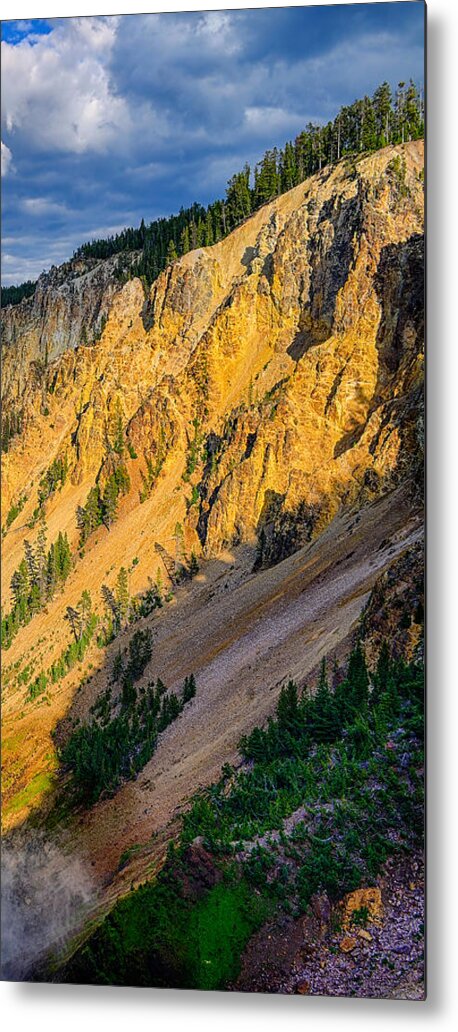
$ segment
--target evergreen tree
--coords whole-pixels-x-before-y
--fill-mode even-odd
[[[123,567],[121,567],[118,574],[116,584],[115,597],[118,615],[121,627],[127,616],[130,601],[128,575],[127,570]]]
[[[132,707],[135,705],[137,698],[137,692],[132,677],[126,674],[123,679],[122,686],[122,693],[121,700],[123,708],[127,709]]]
[[[166,260],[167,264],[173,263],[178,257],[175,244],[173,240],[171,239],[168,244]]]
[[[366,663],[362,646],[360,640],[350,656],[347,678],[349,686],[349,696],[351,705],[355,713],[364,714],[367,710],[369,695],[369,681]]]
[[[69,605],[66,609],[65,618],[69,623],[76,642],[80,642],[83,632],[82,616],[79,609]]]
[[[288,141],[280,153],[274,148],[267,150],[255,167],[253,184],[248,165],[229,178],[225,199],[216,200],[205,208],[196,203],[167,218],[160,218],[146,225],[143,218],[138,228],[130,227],[115,235],[85,243],[75,252],[75,256],[101,259],[119,255],[115,274],[122,283],[132,276],[140,277],[146,291],[165,267],[176,259],[178,253],[185,254],[191,249],[219,241],[255,209],[303,180],[329,163],[340,160],[342,156],[421,137],[424,127],[423,96],[412,81],[407,84],[400,82],[393,102],[390,85],[386,81],[376,89],[372,98],[365,97],[341,108],[333,121],[321,126],[309,123],[293,142]],[[2,421],[2,449],[6,449],[15,432],[19,432],[14,414],[9,412]],[[35,284],[24,284],[3,291],[8,303],[14,303],[35,290]],[[87,331],[83,326],[80,341],[87,344]],[[132,262],[128,256],[134,251],[139,251],[139,258]],[[103,331],[103,316],[97,336]]]
[[[37,538],[34,557],[36,569],[36,582],[38,587],[40,598],[44,599],[46,595],[47,579],[47,573],[48,565],[47,560],[46,537],[46,529],[44,524],[41,524]]]
[[[281,192],[286,192],[297,184],[297,173],[295,149],[292,142],[287,142],[283,151],[280,155],[280,166],[279,170],[280,178]]]
[[[205,222],[204,235],[204,246],[212,246],[214,242],[213,225],[212,214],[210,206],[207,211]]]
[[[182,696],[183,705],[189,701],[195,696],[196,692],[196,685],[195,678],[193,674],[192,674],[185,678]]]
[[[361,149],[365,151],[372,151],[376,148],[377,134],[376,119],[373,104],[370,98],[366,96],[363,101],[362,114],[361,143]]]
[[[110,622],[112,622],[115,634],[119,633],[120,625],[120,616],[117,602],[114,594],[108,586],[102,585],[101,590],[101,594],[106,610]]]
[[[366,718],[361,714],[356,714],[355,721],[347,730],[347,742],[349,747],[353,754],[353,758],[359,762],[363,762],[369,759],[373,750],[372,740],[369,726]]]
[[[416,86],[410,78],[405,94],[404,101],[405,125],[408,140],[417,139],[422,135],[424,130],[419,93]]]
[[[13,574],[11,581],[11,590],[13,598],[13,604],[18,610],[23,609],[28,597],[30,589],[30,578],[28,565],[23,558],[18,569]]]
[[[90,593],[86,588],[82,594],[77,607],[80,614],[82,633],[86,632],[92,613],[92,602]]]
[[[46,570],[46,594],[48,598],[52,598],[59,579],[58,547],[57,542],[51,544],[47,557]]]
[[[114,477],[110,476],[106,482],[102,497],[102,504],[103,520],[108,530],[110,529],[117,516],[118,506],[118,488]]]
[[[390,134],[392,111],[392,93],[389,85],[386,81],[374,91],[373,103],[377,137],[377,147],[385,147],[390,140]]]
[[[190,241],[189,226],[185,225],[184,229],[182,231],[180,240],[180,244],[181,254],[184,255],[189,252],[190,248]]]
[[[29,583],[30,583],[30,588],[37,585],[38,581],[37,565],[35,558],[35,554],[32,546],[27,539],[24,543],[25,560],[27,567]]]
[[[237,173],[229,180],[226,193],[226,211],[228,220],[231,227],[234,227],[251,214],[250,166],[246,164],[242,172]]]
[[[58,575],[60,581],[64,582],[68,577],[72,567],[70,546],[68,540],[67,533],[63,533],[59,532],[56,544]]]
[[[275,149],[266,151],[266,152],[260,163],[256,166],[255,173],[254,196],[254,205],[257,207],[268,201],[272,200],[278,194],[280,183],[280,179],[277,168],[277,151]]]
[[[95,485],[89,492],[85,508],[89,532],[90,534],[101,522],[101,509],[99,488]]]
[[[308,707],[308,719],[311,732],[316,742],[331,742],[336,738],[340,730],[336,706],[330,691],[326,667],[326,661],[324,656],[321,663],[319,680],[316,693]]]

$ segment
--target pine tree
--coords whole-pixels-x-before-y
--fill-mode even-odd
[[[90,533],[101,523],[101,514],[100,495],[99,488],[96,486],[90,489],[85,507],[88,521],[89,533]]]
[[[167,250],[166,261],[167,264],[170,264],[176,260],[178,256],[175,244],[172,238],[169,242]]]
[[[106,482],[102,498],[102,502],[103,520],[108,530],[116,519],[118,507],[118,489],[115,478],[112,474]]]
[[[410,140],[419,138],[422,134],[424,129],[422,121],[420,106],[420,99],[418,91],[411,78],[405,92],[404,105],[405,122],[407,138]]]
[[[122,694],[121,698],[122,706],[127,709],[134,706],[137,698],[137,694],[135,686],[131,677],[126,674],[123,679],[122,686]]]
[[[361,149],[372,151],[376,148],[376,121],[374,109],[371,99],[366,96],[363,101],[362,118],[361,143]]]
[[[246,164],[243,171],[235,174],[228,182],[226,194],[226,212],[229,223],[232,229],[252,213],[251,212],[250,167]]]
[[[320,669],[320,675],[316,693],[307,709],[308,720],[312,735],[317,742],[330,742],[335,739],[340,729],[337,709],[330,691],[327,674],[325,657],[323,657]]]
[[[213,227],[212,216],[211,211],[209,206],[207,213],[205,221],[204,242],[205,246],[212,246],[214,242]]]
[[[98,486],[94,486],[89,492],[85,507],[77,507],[76,516],[77,525],[80,530],[80,545],[83,545],[92,532],[99,526],[102,520],[102,505]]]
[[[186,224],[181,234],[180,240],[180,244],[181,254],[184,255],[189,252],[190,248],[190,241],[189,226]]]
[[[18,568],[13,574],[11,581],[11,590],[13,598],[13,605],[19,609],[23,608],[26,603],[29,594],[30,586],[29,571],[25,560],[22,560]]]
[[[68,621],[75,638],[75,642],[79,642],[81,640],[83,629],[81,613],[78,608],[75,608],[71,606],[67,606],[65,616],[64,618]]]
[[[48,598],[52,598],[57,584],[59,580],[58,549],[58,542],[51,544],[47,557],[46,572],[46,593]]]
[[[101,590],[101,594],[110,622],[113,623],[115,634],[118,633],[120,625],[120,620],[117,602],[115,596],[109,587],[105,585],[102,585]]]
[[[367,710],[369,695],[369,681],[366,663],[361,643],[360,640],[350,656],[347,678],[349,685],[349,693],[352,709],[358,713],[364,714]]]
[[[129,590],[128,574],[125,568],[121,567],[118,574],[116,583],[115,598],[121,626],[126,617],[128,612],[130,599]]]
[[[375,117],[377,137],[377,147],[385,147],[390,141],[390,132],[392,113],[392,93],[389,85],[386,81],[376,89],[373,98],[373,104]]]
[[[46,595],[47,579],[47,560],[46,537],[46,525],[42,523],[38,533],[35,550],[35,558],[37,585],[39,590],[40,598],[44,599]]]
[[[277,705],[276,712],[277,719],[280,729],[293,733],[297,731],[301,723],[301,714],[298,696],[297,685],[291,679],[286,686],[282,687]]]
[[[281,192],[286,192],[296,185],[297,181],[297,171],[294,144],[287,142],[283,151],[280,156],[280,169],[279,169],[281,188]]]
[[[370,730],[367,720],[363,714],[356,714],[354,722],[347,730],[347,741],[352,750],[354,759],[360,762],[370,759],[373,749]]]
[[[277,196],[280,184],[280,180],[277,169],[277,152],[275,148],[266,152],[260,163],[256,166],[255,173],[254,198],[254,203],[256,207],[261,205]]]
[[[81,633],[84,633],[89,623],[92,612],[92,602],[90,593],[86,588],[82,594],[77,607],[79,613],[81,618]]]
[[[30,588],[37,584],[37,566],[35,558],[35,554],[32,546],[27,539],[24,543],[25,560],[27,567]]]
[[[193,673],[185,678],[183,689],[182,699],[184,705],[193,698],[196,694],[196,685],[195,678]]]
[[[59,578],[63,583],[69,575],[72,566],[71,557],[71,552],[66,531],[63,535],[60,531],[57,539],[58,553],[58,566]]]
[[[406,129],[405,108],[405,82],[401,81],[398,85],[395,96],[395,138],[394,142],[405,142]]]

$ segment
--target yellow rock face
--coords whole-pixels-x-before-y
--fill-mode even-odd
[[[422,180],[422,144],[418,142],[372,154],[350,170],[343,163],[314,177],[263,208],[219,245],[192,252],[163,272],[146,302],[138,279],[113,293],[102,338],[91,346],[70,347],[52,362],[57,333],[51,319],[53,290],[39,300],[39,313],[27,302],[22,327],[18,310],[7,313],[5,339],[5,407],[23,410],[26,431],[5,456],[5,507],[30,486],[29,467],[40,473],[55,454],[67,452],[74,485],[104,477],[110,428],[119,407],[136,460],[129,459],[133,505],[146,461],[164,450],[164,470],[176,469],[175,490],[182,503],[171,506],[171,521],[186,517],[186,498],[197,485],[200,496],[186,520],[193,543],[208,555],[253,534],[269,499],[275,496],[283,511],[292,511],[302,501],[316,509],[318,529],[343,505],[375,495],[411,470],[418,444],[419,395],[422,379]],[[52,343],[38,370],[30,326],[41,319]],[[198,420],[197,459],[187,487],[181,478],[194,433],[193,420]],[[400,153],[406,161],[401,184],[392,162]],[[163,488],[160,477],[152,493],[159,505]],[[63,302],[59,293],[54,316],[58,321]],[[93,290],[97,270],[88,277],[87,291]],[[110,291],[99,271],[106,295]]]
[[[109,263],[72,263],[42,280],[36,296],[3,314],[3,412],[21,414],[23,427],[3,459],[3,513],[22,498],[22,510],[4,535],[2,572],[5,609],[9,609],[10,580],[22,557],[24,539],[36,540],[37,528],[27,528],[36,505],[40,479],[56,457],[67,456],[69,473],[66,485],[46,502],[48,543],[65,531],[76,554],[79,535],[75,515],[97,480],[102,486],[113,467],[113,439],[119,416],[124,434],[124,460],[132,484],[111,531],[100,527],[90,538],[62,592],[17,635],[7,655],[8,666],[33,653],[44,669],[58,657],[69,636],[63,615],[87,587],[99,608],[101,582],[111,585],[119,567],[140,558],[131,573],[130,594],[145,589],[158,570],[157,543],[173,554],[176,522],[183,524],[185,549],[210,558],[239,543],[265,539],[267,550],[274,548],[279,527],[289,549],[299,520],[302,543],[317,536],[338,512],[359,508],[405,481],[414,494],[421,478],[423,361],[423,144],[420,140],[326,169],[258,211],[220,244],[188,253],[161,274],[146,297],[138,278],[120,287]],[[49,730],[66,709],[65,693],[48,716],[42,707],[43,755],[52,749]],[[96,311],[107,317],[100,339],[93,340]],[[13,727],[19,697],[4,710]],[[149,469],[156,470],[145,492]]]

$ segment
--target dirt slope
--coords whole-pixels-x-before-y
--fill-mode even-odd
[[[411,513],[401,491],[367,508],[358,520],[348,516],[336,520],[320,539],[274,568],[256,575],[241,576],[250,569],[252,553],[247,552],[211,563],[192,590],[184,589],[175,606],[161,612],[155,623],[154,656],[143,678],[160,675],[168,685],[178,687],[187,673],[195,672],[199,691],[191,706],[161,737],[157,752],[135,781],[125,784],[112,799],[99,802],[90,812],[81,816],[65,833],[66,848],[87,863],[97,888],[93,904],[101,908],[157,864],[172,833],[172,818],[198,787],[218,778],[223,763],[237,761],[237,742],[242,734],[264,720],[272,710],[286,674],[302,683],[325,655],[340,655],[345,648],[377,576],[422,535],[420,516]],[[78,695],[69,715],[83,714],[106,682],[106,669],[97,674],[86,697]],[[140,845],[144,847],[119,874],[119,859],[126,849]]]

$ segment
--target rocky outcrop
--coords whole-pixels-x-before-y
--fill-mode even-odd
[[[13,404],[22,408],[25,431],[12,445],[4,463],[7,501],[24,491],[24,453],[37,465],[65,449],[74,484],[102,478],[111,448],[110,434],[117,412],[121,412],[134,505],[146,468],[159,462],[160,474],[151,482],[148,501],[153,513],[160,506],[163,480],[171,474],[176,491],[166,535],[178,518],[185,522],[190,543],[209,556],[229,545],[259,536],[271,500],[288,526],[300,506],[313,514],[309,533],[316,534],[340,508],[363,503],[407,478],[421,487],[423,294],[422,180],[423,146],[419,141],[326,169],[263,208],[221,243],[189,253],[162,272],[146,300],[138,279],[121,288],[114,278],[114,262],[74,262],[40,278],[34,298],[6,311],[4,335],[5,411]],[[81,345],[82,327],[101,327],[106,316],[100,339]]]
[[[74,349],[96,339],[111,307],[114,298],[121,288],[121,283],[116,277],[118,258],[114,257],[103,261],[92,259],[74,259],[41,275],[37,282],[34,295],[15,306],[7,306],[2,313],[2,356],[3,360],[2,397],[6,404],[19,404],[30,379],[39,384],[46,373],[48,366],[68,349]]]

